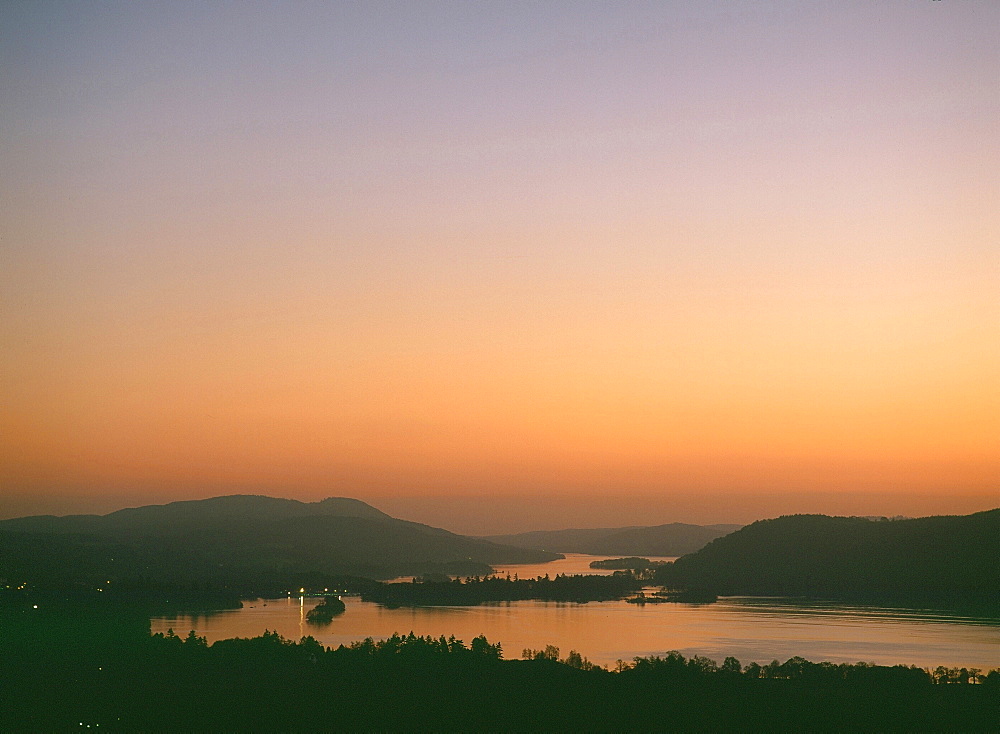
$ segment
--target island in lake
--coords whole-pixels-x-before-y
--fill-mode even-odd
[[[464,606],[536,600],[572,605],[601,602],[704,604],[720,593],[794,593],[817,599],[868,595],[879,587],[904,600],[960,600],[999,615],[995,585],[1000,569],[993,542],[1000,532],[1000,510],[960,517],[895,521],[801,515],[753,524],[668,564],[633,556],[598,560],[597,567],[619,567],[611,574],[520,577],[494,574],[487,560],[537,562],[557,555],[469,538],[385,516],[363,503],[342,499],[303,503],[238,497],[143,508],[104,516],[22,518],[0,522],[0,612],[5,632],[5,664],[0,672],[0,726],[6,729],[61,730],[85,725],[124,730],[254,728],[291,730],[324,728],[334,716],[340,728],[406,729],[414,714],[427,729],[658,728],[666,721],[679,728],[994,729],[1000,727],[1000,671],[969,667],[814,663],[798,657],[766,664],[668,652],[603,666],[590,663],[584,650],[562,653],[553,646],[509,651],[482,634],[469,640],[403,634],[325,647],[309,636],[289,641],[272,632],[247,639],[208,641],[194,632],[150,634],[150,615],[169,611],[223,609],[266,595],[325,589],[323,601],[302,617],[315,630],[351,613],[339,595],[350,592],[385,607]],[[410,581],[385,582],[385,572],[420,569]],[[957,534],[970,544],[942,555],[944,540]],[[456,577],[446,573],[471,564],[485,573]],[[898,593],[919,578],[926,582],[909,596]],[[411,556],[390,550],[388,539],[401,542]],[[854,547],[871,553],[863,572]],[[285,530],[301,534],[302,545],[284,537]]]

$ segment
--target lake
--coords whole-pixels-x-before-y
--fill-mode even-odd
[[[935,611],[796,602],[785,599],[727,597],[714,604],[664,604],[640,606],[619,602],[567,603],[524,601],[468,607],[435,607],[388,609],[347,596],[345,613],[326,626],[314,626],[305,621],[305,613],[321,599],[293,597],[245,602],[243,609],[209,614],[153,618],[152,632],[164,632],[169,628],[182,635],[192,629],[212,641],[233,637],[253,637],[271,629],[292,640],[309,634],[326,646],[337,646],[367,637],[384,638],[394,634],[453,635],[467,643],[480,633],[503,645],[505,658],[519,658],[523,648],[541,649],[550,644],[559,647],[563,657],[573,649],[600,665],[678,650],[686,656],[701,655],[720,661],[731,654],[743,663],[781,661],[797,655],[813,661],[915,665],[934,668],[938,665],[986,668],[1000,667],[1000,621]],[[568,553],[566,560],[543,564],[502,566],[498,571],[521,577],[590,572],[588,562],[607,557]]]

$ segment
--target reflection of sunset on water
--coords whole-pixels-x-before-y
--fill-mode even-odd
[[[505,658],[517,659],[524,648],[541,649],[550,644],[559,647],[565,656],[572,648],[600,665],[678,650],[687,656],[702,655],[720,661],[732,654],[745,664],[754,661],[762,664],[799,655],[813,661],[864,662],[926,666],[951,665],[995,667],[1000,641],[1000,623],[996,620],[974,620],[951,614],[830,605],[796,605],[778,600],[726,598],[715,604],[664,604],[640,606],[619,602],[592,602],[585,604],[525,601],[469,607],[434,607],[387,609],[346,596],[347,611],[328,626],[300,625],[299,598],[245,602],[244,609],[194,617],[154,618],[152,632],[163,632],[172,627],[180,635],[192,628],[211,641],[237,636],[252,637],[271,629],[292,640],[309,634],[326,646],[336,646],[367,637],[384,638],[394,633],[457,637],[467,642],[481,634],[503,645]],[[320,601],[306,598],[307,609]]]
[[[1000,1],[623,0],[130,2],[123,0],[0,0],[0,659],[0,731],[129,730],[719,730],[998,730],[1000,666],[1000,618],[1000,607]],[[792,658],[960,668],[935,672],[808,664],[738,667]],[[586,552],[608,552],[637,573],[590,567]],[[389,642],[327,654],[308,635],[331,647],[373,637]],[[910,611],[798,601],[804,599],[911,605]],[[677,650],[667,661],[620,663]],[[621,674],[591,671],[580,654]]]

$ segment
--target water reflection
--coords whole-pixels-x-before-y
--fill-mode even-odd
[[[388,609],[345,596],[346,612],[324,627],[311,626],[304,617],[321,599],[299,596],[246,603],[242,610],[152,620],[152,632],[163,632],[170,628],[183,635],[192,628],[211,641],[233,637],[254,637],[269,629],[293,640],[310,634],[326,646],[335,646],[370,637],[385,638],[394,633],[457,637],[467,642],[481,634],[503,645],[505,658],[518,658],[524,648],[540,649],[549,644],[559,647],[564,655],[573,648],[597,664],[609,665],[638,656],[660,655],[676,649],[687,656],[703,655],[720,661],[731,654],[745,663],[787,659],[796,655],[815,661],[935,666],[1000,667],[1000,620],[931,610],[909,610],[768,598],[728,597],[715,604],[666,604],[639,606],[618,602],[565,603],[533,601],[508,602],[472,607],[436,607]],[[544,564],[521,564],[500,567],[498,573],[526,578],[563,573],[611,573],[588,568],[591,561],[606,557],[569,553],[565,559]]]
[[[816,661],[961,666],[988,668],[1000,666],[1000,624],[997,620],[971,619],[941,613],[825,605],[798,605],[779,600],[729,598],[712,605],[667,604],[640,606],[613,601],[584,604],[526,601],[479,606],[387,609],[346,596],[347,611],[325,627],[311,626],[303,617],[320,599],[291,597],[287,599],[251,602],[241,610],[198,616],[153,619],[154,633],[172,628],[181,635],[192,629],[214,641],[230,637],[252,637],[270,629],[294,640],[309,634],[332,647],[368,637],[385,638],[396,632],[438,636],[453,635],[468,642],[479,633],[502,643],[507,658],[518,658],[523,648],[560,647],[565,655],[572,648],[601,665],[676,649],[687,655],[704,655],[720,661],[731,654],[745,663],[779,661],[797,655]]]
[[[511,564],[498,566],[494,568],[498,575],[504,575],[509,573],[512,577],[517,574],[519,578],[534,578],[548,574],[551,578],[561,573],[571,575],[577,574],[609,575],[615,572],[609,569],[593,569],[588,565],[595,560],[606,560],[608,556],[573,553],[566,553],[565,558],[538,564]],[[674,561],[678,557],[643,556],[651,561]]]
[[[565,553],[565,558],[542,563],[526,564],[506,564],[494,566],[495,573],[500,576],[509,575],[524,579],[535,578],[547,575],[554,577],[561,574],[566,575],[586,574],[591,575],[609,575],[615,572],[610,569],[593,569],[588,565],[592,562],[598,560],[607,560],[608,556],[573,553]],[[644,556],[647,560],[660,562],[673,561],[678,557]],[[391,581],[409,582],[413,580],[414,576],[399,576]]]
[[[922,622],[960,622],[964,624],[978,624],[995,626],[999,621],[995,618],[934,609],[907,609],[887,607],[854,605],[770,597],[729,597],[726,601],[750,609],[756,609],[759,614],[777,614],[781,616],[830,616],[832,624],[845,619],[858,618],[878,620],[889,624],[902,621]]]

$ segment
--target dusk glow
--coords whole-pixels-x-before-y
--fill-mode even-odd
[[[61,514],[231,493],[258,493],[312,500],[331,495],[356,497],[398,516],[465,532],[668,522],[743,522],[795,511],[865,514],[965,513],[1000,506],[1000,3],[908,0],[876,3],[160,3],[8,2],[0,6],[0,517],[46,512]]]

